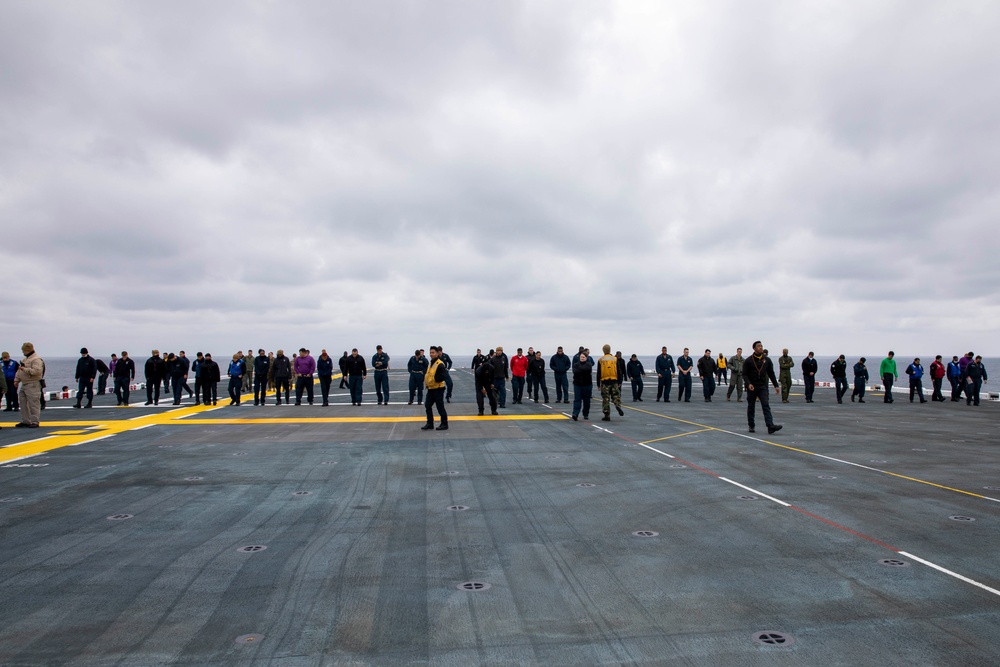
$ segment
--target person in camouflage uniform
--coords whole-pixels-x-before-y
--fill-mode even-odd
[[[743,369],[744,359],[742,355],[742,348],[737,348],[736,353],[726,361],[730,374],[729,387],[727,393],[727,401],[731,400],[731,396],[735,388],[737,394],[738,401],[742,401],[742,396],[744,388],[743,373]]]
[[[618,358],[610,354],[611,346],[606,343],[603,347],[604,356],[599,359],[597,365],[597,381],[601,391],[603,416],[601,421],[610,421],[610,411],[611,403],[614,404],[620,417],[624,415],[621,405],[620,387],[623,377],[618,362]]]

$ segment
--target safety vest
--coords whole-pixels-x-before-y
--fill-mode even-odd
[[[610,355],[605,355],[598,360],[598,383],[605,380],[610,380],[617,381],[618,375],[618,366],[617,357]]]
[[[438,382],[434,380],[438,366],[443,366],[443,363],[440,358],[433,361],[424,377],[425,377],[425,385],[427,389],[438,389],[446,386],[444,381]]]

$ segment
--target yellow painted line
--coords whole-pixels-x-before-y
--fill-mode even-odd
[[[676,438],[678,438],[708,431],[714,431],[719,429],[711,428],[705,428],[697,430],[650,440],[647,440],[639,444],[648,444]]]
[[[995,498],[972,492],[897,473],[838,459],[811,451],[782,444],[758,438],[750,438],[759,442],[779,448],[833,461],[898,478],[981,499],[997,502]],[[669,420],[702,427],[706,430],[712,430],[742,437],[750,437],[718,428],[633,407],[626,406],[628,409]],[[645,442],[655,442],[653,439]]]
[[[164,422],[174,425],[217,425],[221,424],[238,425],[267,424],[309,424],[342,423],[374,424],[381,423],[421,423],[426,422],[426,416],[403,416],[399,417],[327,417],[305,418],[248,418],[187,419]],[[568,418],[560,414],[544,415],[513,415],[487,416],[465,415],[449,415],[448,422],[463,421],[538,421],[567,420]]]
[[[88,432],[84,430],[65,430],[63,431],[53,431],[48,434],[50,435],[79,435]]]

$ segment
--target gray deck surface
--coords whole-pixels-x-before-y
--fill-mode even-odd
[[[625,386],[625,418],[584,423],[560,416],[571,405],[509,404],[498,418],[456,419],[476,414],[469,371],[456,371],[449,432],[421,432],[423,406],[405,404],[404,375],[392,374],[394,404],[352,406],[342,390],[331,407],[223,407],[208,412],[168,406],[71,410],[67,401],[49,403],[40,430],[8,428],[17,417],[5,412],[0,426],[0,664],[5,665],[780,665],[998,665],[1000,658],[1000,481],[998,405],[884,403],[871,393],[865,405],[835,403],[832,391],[817,390],[816,404],[771,402],[782,432],[747,434],[744,403],[702,400],[697,386],[691,404],[655,403],[655,383],[647,383],[644,403],[632,403]],[[757,631],[785,632],[794,642],[762,646],[751,639]],[[466,581],[489,584],[482,590],[461,590]],[[16,461],[30,446],[45,451]],[[60,430],[48,441],[17,445]],[[359,416],[353,423],[320,420]]]

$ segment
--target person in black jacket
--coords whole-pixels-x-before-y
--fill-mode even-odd
[[[80,409],[84,393],[86,393],[88,401],[85,408],[92,408],[92,404],[94,393],[93,383],[97,373],[97,367],[94,358],[89,356],[87,348],[80,348],[81,357],[78,361],[76,369],[75,377],[78,381],[78,386],[77,401],[73,407]]]
[[[159,355],[159,350],[153,349],[151,357],[147,359],[144,365],[144,372],[146,384],[147,400],[145,405],[158,405],[158,401],[160,392],[160,383],[163,379],[166,370],[164,361]]]
[[[869,374],[867,370],[865,357],[861,357],[857,363],[853,366],[854,376],[854,388],[852,392],[851,400],[853,403],[858,396],[858,402],[865,403],[864,398],[866,387],[869,380]]]
[[[189,393],[189,397],[194,395],[187,383],[187,379],[190,368],[190,361],[186,356],[183,350],[177,356],[171,355],[173,358],[173,363],[170,369],[171,379],[171,383],[173,391],[173,405],[180,405],[182,392],[186,389]]]
[[[842,399],[848,389],[847,372],[847,364],[845,356],[842,354],[831,364],[830,371],[834,379],[837,402],[842,403]]]
[[[556,354],[551,357],[549,361],[549,367],[553,372],[553,377],[556,390],[556,402],[569,403],[569,393],[568,374],[572,368],[572,359],[564,353],[562,346],[558,346]]]
[[[715,380],[715,374],[717,370],[717,365],[711,353],[711,349],[706,349],[704,355],[698,360],[697,365],[701,381],[703,385],[703,393],[705,402],[711,402],[716,387]]]
[[[744,379],[746,385],[748,406],[747,413],[749,432],[755,432],[755,402],[760,401],[769,435],[779,430],[783,427],[774,423],[769,405],[768,389],[767,385],[768,379],[774,387],[776,394],[780,393],[780,387],[774,373],[773,364],[769,357],[765,354],[761,341],[755,341],[752,347],[753,353],[745,362],[743,367]]]
[[[497,401],[495,389],[493,381],[494,367],[490,361],[494,355],[494,351],[490,350],[489,355],[483,357],[483,361],[478,364],[474,372],[476,395],[479,416],[483,416],[485,406],[484,399],[488,399],[492,415],[497,415]]]
[[[204,405],[209,405],[211,400],[211,405],[217,405],[217,388],[218,384],[221,380],[221,370],[217,362],[214,362],[210,353],[206,353],[204,357],[204,361],[201,367],[202,391],[202,401]]]
[[[575,422],[582,411],[583,420],[588,420],[593,388],[593,375],[594,361],[583,348],[574,359],[572,367],[573,376],[574,396],[572,418]]]
[[[507,392],[506,387],[506,382],[509,377],[509,359],[503,350],[503,346],[497,346],[493,357],[490,361],[494,367],[494,387],[497,395],[498,407],[505,408]]]
[[[364,358],[358,352],[357,348],[353,348],[351,354],[347,359],[345,363],[345,369],[348,376],[348,385],[350,392],[352,401],[352,405],[360,406],[362,402],[363,388],[363,383],[367,376],[367,366]]]
[[[529,383],[534,397],[534,402],[539,402],[539,388],[541,391],[546,404],[549,400],[545,378],[545,363],[540,351],[536,351],[533,358],[529,360],[528,371],[527,371]]]
[[[332,384],[333,364],[333,360],[324,348],[316,361],[317,376],[320,382],[322,405],[329,406],[329,395]]]
[[[107,392],[107,381],[110,374],[110,370],[107,364],[101,358],[95,358],[95,362],[98,375],[98,386],[96,394],[101,395]]]
[[[988,381],[988,376],[985,367],[982,363],[982,356],[976,356],[974,360],[967,365],[963,371],[961,384],[965,387],[967,401],[967,405],[980,406],[980,395],[982,384]]]
[[[807,357],[802,361],[800,366],[803,373],[803,378],[805,390],[805,401],[812,404],[815,386],[815,375],[818,370],[818,363],[814,357],[814,352],[810,351]]]
[[[272,370],[277,399],[276,404],[280,406],[282,403],[281,397],[282,389],[284,387],[285,403],[290,405],[290,379],[292,376],[292,364],[288,357],[284,355],[283,349],[279,349],[274,360]]]
[[[626,368],[627,375],[631,381],[632,395],[633,402],[642,401],[642,393],[644,385],[643,379],[645,372],[643,367],[636,354],[632,354]]]
[[[114,390],[117,400],[117,406],[129,406],[130,390],[130,385],[135,377],[135,366],[134,362],[128,355],[127,351],[122,351],[121,357],[115,365],[114,376]]]
[[[345,349],[342,356],[339,360],[339,366],[341,373],[341,380],[339,385],[339,389],[343,389],[347,387],[347,380],[346,365],[348,357],[348,353]]]
[[[262,406],[266,404],[266,395],[268,387],[268,379],[270,368],[270,360],[266,354],[264,348],[259,348],[257,356],[253,358],[253,378],[254,406],[258,405]]]

